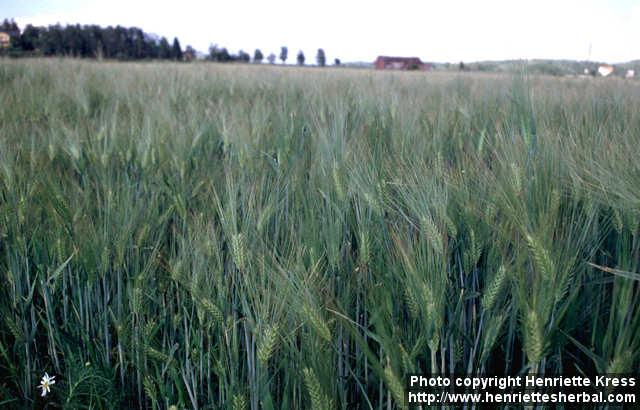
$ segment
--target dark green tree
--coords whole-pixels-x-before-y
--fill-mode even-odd
[[[62,27],[58,24],[50,27],[42,33],[42,40],[41,44],[42,48],[42,53],[46,56],[61,55],[63,54],[62,41]]]
[[[324,67],[326,64],[326,56],[324,51],[321,47],[320,49],[318,49],[316,57],[317,65],[321,67]]]
[[[29,24],[25,28],[23,32],[20,37],[20,46],[23,51],[32,52],[37,49],[41,48],[41,40],[42,28],[33,26]]]
[[[304,53],[300,50],[297,55],[297,64],[301,66],[303,66],[305,62],[305,58]]]
[[[341,60],[339,58],[335,58],[334,61],[334,65],[336,66],[340,66],[341,64]]]
[[[237,61],[246,63],[250,62],[251,57],[250,54],[242,50],[240,50],[237,56]]]
[[[279,57],[284,65],[288,57],[288,49],[286,46],[282,46],[281,49]]]
[[[35,27],[29,24],[22,33],[13,21],[5,20],[0,26],[0,31],[10,32],[12,51],[16,55],[71,56],[89,58],[143,59],[147,58],[182,59],[182,53],[178,39],[175,37],[172,48],[165,38],[158,39],[145,33],[141,29],[134,27],[110,26],[105,28],[95,25],[72,25],[62,26],[58,24],[45,27]]]
[[[267,58],[269,64],[274,64],[276,59],[276,55],[274,53],[270,53]]]
[[[218,56],[218,61],[223,62],[229,62],[234,60],[233,56],[228,52],[227,48],[223,47],[224,48],[221,48],[219,53]]]
[[[233,60],[233,56],[229,54],[228,50],[225,48],[220,48],[216,45],[211,45],[209,49],[209,55],[207,59],[211,61],[222,62],[228,62]]]
[[[158,58],[163,59],[171,59],[172,57],[172,51],[167,39],[164,37],[162,37],[158,45],[159,48],[158,53]]]
[[[178,61],[182,60],[183,54],[179,41],[177,37],[174,37],[173,43],[171,49],[171,58],[174,60],[178,60]]]
[[[258,63],[258,64],[262,63],[263,58],[264,58],[263,54],[260,49],[256,49],[254,52],[254,56],[253,59],[254,63]]]
[[[206,59],[212,61],[217,61],[217,57],[219,50],[218,46],[215,44],[211,44],[209,47],[209,53]]]

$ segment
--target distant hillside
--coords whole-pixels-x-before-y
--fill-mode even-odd
[[[513,60],[489,61],[463,62],[464,71],[495,72],[503,72],[504,73],[526,71],[532,74],[557,76],[578,75],[584,74],[584,70],[595,71],[600,65],[608,65],[609,63],[594,61],[560,60],[535,59],[531,60]],[[640,75],[640,59],[612,65],[616,68],[612,76],[624,76],[627,70],[632,69],[636,71],[637,75]],[[460,63],[450,63],[428,62],[433,65],[435,71],[460,71]],[[373,62],[356,61],[342,64],[347,67],[366,68],[373,68]]]
[[[349,62],[343,63],[343,66],[357,68],[373,68],[373,63],[371,62],[355,61],[357,62]]]
[[[594,61],[556,60],[535,59],[533,60],[514,60],[492,61],[484,61],[464,63],[464,69],[470,71],[497,72],[513,72],[520,71],[524,69],[533,74],[561,76],[570,75],[579,75],[584,74],[585,69],[590,71],[595,70],[601,65],[607,65],[607,63]],[[614,64],[615,70],[613,76],[623,76],[629,68],[640,72],[640,60],[634,60],[629,62]],[[434,63],[435,70],[444,71],[460,71],[460,63]]]

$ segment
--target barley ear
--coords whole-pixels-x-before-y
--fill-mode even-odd
[[[143,385],[145,393],[151,401],[152,403],[152,407],[155,408],[157,404],[157,392],[155,384],[152,379],[148,376],[146,376],[143,381]]]
[[[442,236],[439,230],[433,220],[430,216],[425,216],[421,218],[421,226],[423,233],[434,251],[439,254],[442,252]]]
[[[419,314],[420,308],[415,295],[413,291],[409,286],[405,286],[404,291],[405,301],[410,318],[415,320],[419,318]]]
[[[278,338],[278,325],[268,325],[262,333],[258,346],[257,354],[259,359],[262,364],[267,364],[272,355],[275,350],[277,344]]]
[[[385,380],[393,398],[395,400],[397,407],[402,409],[406,409],[404,390],[403,386],[399,379],[388,365],[384,370],[384,374]]]
[[[485,289],[482,301],[482,307],[486,310],[490,310],[494,305],[502,289],[506,276],[506,270],[503,264],[498,271],[489,285]]]
[[[235,234],[232,238],[232,244],[231,242],[233,260],[238,270],[242,271],[245,267],[245,255],[244,242],[244,238],[242,234]]]
[[[241,394],[237,394],[233,396],[232,403],[232,410],[243,410],[247,409],[247,403],[245,397]]]
[[[525,320],[525,351],[530,364],[536,365],[542,359],[544,351],[544,341],[543,326],[535,310],[531,309],[528,313]]]
[[[623,374],[628,373],[631,369],[629,364],[633,363],[633,355],[630,350],[625,350],[624,352],[615,355],[613,359],[607,367],[606,374]]]
[[[222,324],[224,320],[224,316],[220,309],[212,302],[206,298],[201,298],[199,301],[201,306],[206,312],[213,320],[217,324]]]
[[[335,187],[336,193],[340,201],[344,201],[346,197],[346,193],[340,176],[339,171],[336,165],[334,165],[332,169],[332,176]]]
[[[320,337],[322,339],[328,343],[332,342],[331,341],[331,332],[328,326],[321,316],[320,316],[319,312],[308,304],[303,304],[303,312],[306,318],[317,333]]]
[[[553,275],[555,274],[555,266],[549,255],[547,251],[538,240],[527,234],[526,237],[527,244],[531,253],[532,253],[533,257],[536,267],[542,275],[543,279],[547,280],[551,280]]]
[[[308,367],[303,370],[305,385],[311,400],[311,410],[328,410],[333,408],[333,404],[331,400],[323,393],[320,383],[314,371]]]

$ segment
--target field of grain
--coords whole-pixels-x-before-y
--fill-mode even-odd
[[[405,375],[413,373],[464,374],[527,374],[622,373],[640,371],[640,83],[615,79],[558,79],[541,77],[372,71],[368,70],[259,67],[244,65],[97,62],[37,59],[0,62],[0,404],[13,408],[104,408],[363,409],[404,408]],[[44,371],[57,378],[46,398],[36,387]]]

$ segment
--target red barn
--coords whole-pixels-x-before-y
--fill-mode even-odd
[[[377,69],[386,69],[409,70],[421,70],[425,71],[431,69],[431,65],[424,63],[417,57],[400,57],[378,56],[374,63],[374,67]]]

